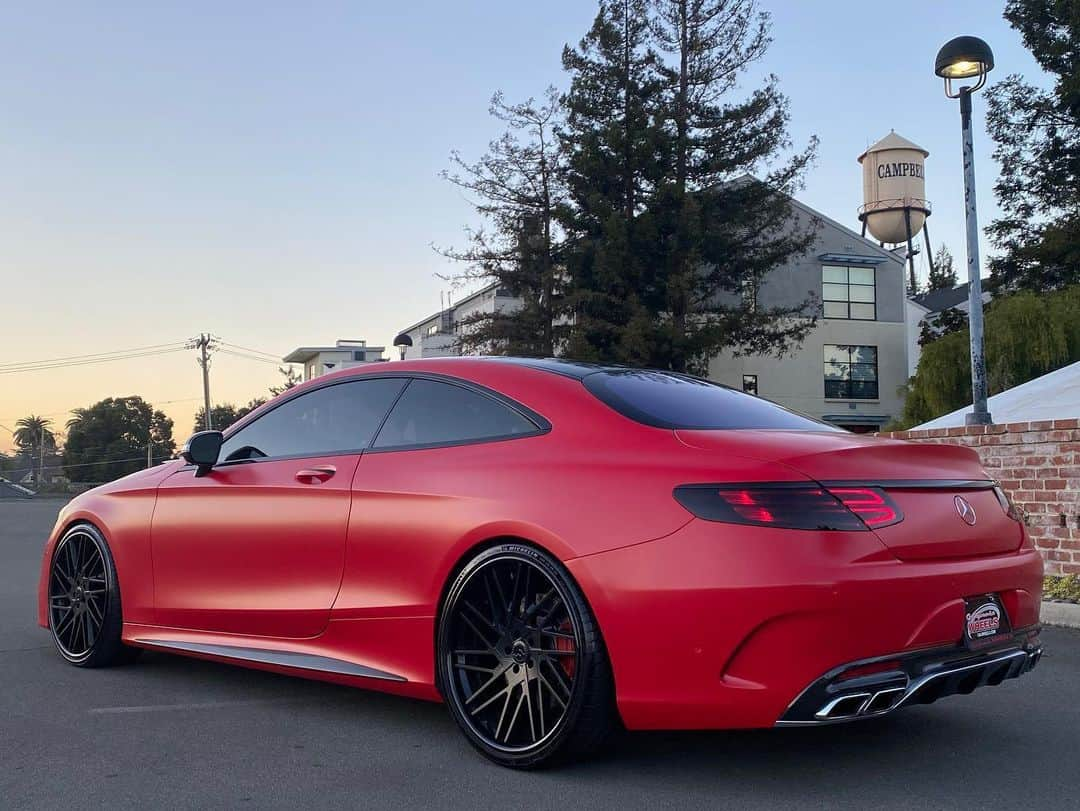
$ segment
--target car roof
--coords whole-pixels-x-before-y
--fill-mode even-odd
[[[509,356],[444,356],[439,357],[366,364],[333,371],[301,384],[306,387],[316,381],[325,382],[331,379],[373,374],[440,372],[451,375],[464,373],[471,369],[481,368],[476,364],[489,365],[511,366],[550,373],[573,379],[580,380],[591,374],[608,371],[627,371],[633,367],[556,358],[536,358]]]
[[[577,379],[581,379],[596,372],[611,371],[629,368],[613,365],[557,358],[534,358],[507,356],[485,356],[483,360],[511,364],[549,372]]]

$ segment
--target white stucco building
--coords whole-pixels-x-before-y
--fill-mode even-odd
[[[486,285],[455,303],[400,331],[393,344],[399,349],[399,356],[401,360],[456,355],[460,354],[457,338],[467,326],[469,318],[477,313],[511,312],[521,306],[521,301],[495,281]]]
[[[303,366],[303,379],[307,381],[331,371],[359,366],[370,363],[386,361],[383,356],[384,346],[368,346],[365,340],[339,339],[334,346],[307,346],[297,348],[283,358],[283,362],[291,364],[299,364]]]

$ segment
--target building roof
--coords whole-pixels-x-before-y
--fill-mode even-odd
[[[969,283],[965,283],[949,289],[935,290],[920,294],[912,299],[932,313],[938,313],[967,301],[969,296]]]
[[[1029,421],[1080,418],[1080,361],[1072,364],[992,396],[988,398],[988,408],[995,423],[1000,424]],[[967,406],[918,426],[911,430],[956,427],[965,425],[965,415],[971,411],[971,406]]]
[[[856,231],[789,195],[788,199],[794,208],[798,209],[828,225],[843,232],[858,246],[869,250],[871,256],[876,256],[894,262],[902,267],[905,262],[904,258],[896,255],[893,251],[884,248],[875,242]],[[858,256],[865,259],[865,255],[859,254]]]
[[[281,359],[286,363],[292,363],[303,364],[320,354],[326,352],[345,352],[362,351],[366,353],[376,353],[381,356],[386,347],[382,346],[373,346],[356,343],[346,343],[333,346],[311,347],[299,347]]]

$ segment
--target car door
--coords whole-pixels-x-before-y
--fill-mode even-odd
[[[152,543],[156,621],[161,626],[248,635],[298,638],[316,636],[325,628],[342,576],[351,499],[350,485],[361,454],[406,383],[402,378],[380,378],[332,383],[288,398],[225,438],[218,465],[200,477],[193,468],[182,468],[160,484],[152,525]]]
[[[513,441],[541,435],[550,427],[541,416],[490,390],[453,379],[425,379],[417,376],[409,383],[358,466],[353,481],[353,509],[350,517],[348,566],[334,612],[344,617],[422,617],[431,611],[434,566],[463,534],[488,514],[500,514],[506,483],[521,480],[515,476],[499,476],[508,466],[527,468],[532,457]]]

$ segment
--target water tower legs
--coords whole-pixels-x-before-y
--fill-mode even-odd
[[[930,275],[933,276],[936,272],[934,264],[934,258],[926,221],[924,221],[923,228],[923,233]]]
[[[909,295],[913,296],[917,294],[917,283],[914,259],[913,240],[910,213],[910,208],[906,206],[903,208],[906,229],[907,245],[907,256],[909,268]]]

